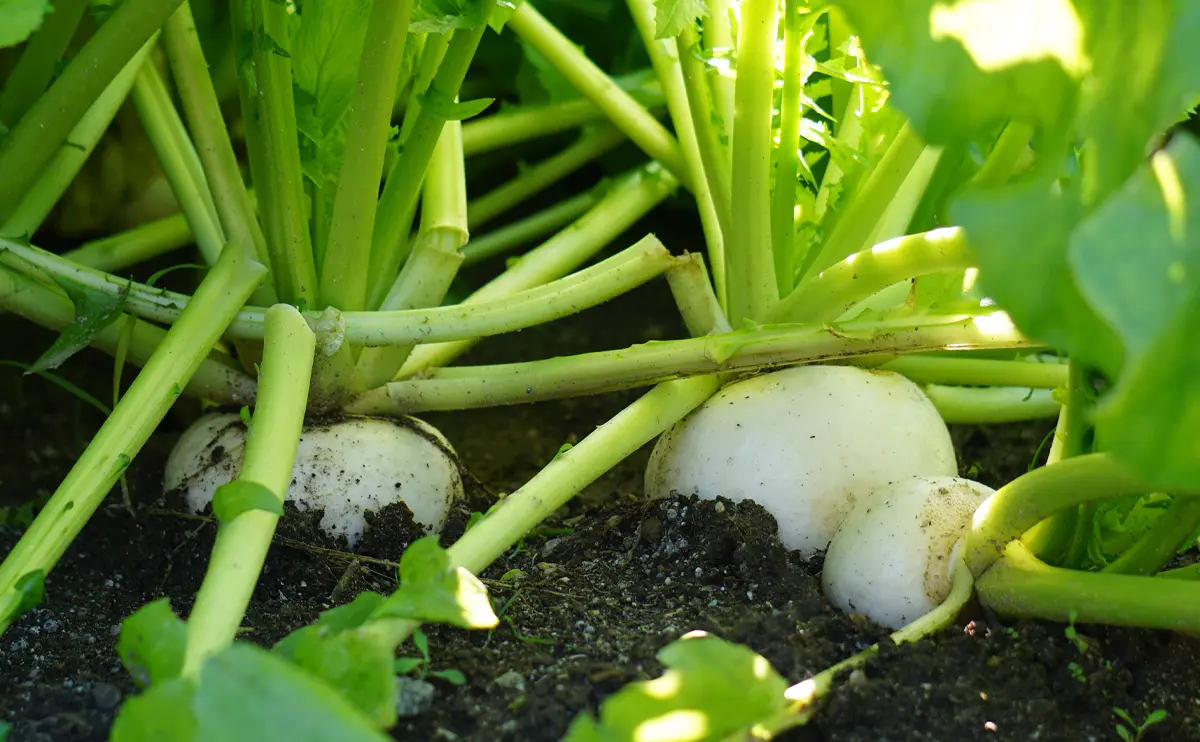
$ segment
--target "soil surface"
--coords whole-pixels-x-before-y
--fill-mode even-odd
[[[660,674],[655,652],[690,630],[701,629],[752,647],[791,682],[799,681],[885,637],[883,629],[830,608],[820,593],[820,563],[802,561],[779,546],[772,517],[754,504],[674,499],[649,503],[641,497],[646,448],[606,475],[483,573],[504,622],[493,632],[428,631],[433,670],[459,669],[467,680],[460,686],[432,677],[406,685],[412,713],[393,730],[397,740],[558,740],[576,713],[588,710],[628,682]],[[810,726],[788,732],[788,740],[876,742],[1002,740],[1069,742],[1118,739],[1116,708],[1139,720],[1160,708],[1167,720],[1147,731],[1143,740],[1200,741],[1200,641],[1168,633],[1083,627],[1087,650],[1068,639],[1061,625],[1034,622],[1002,623],[973,606],[954,626],[928,641],[886,649],[862,670],[842,679]],[[119,489],[95,515],[47,581],[47,601],[0,636],[0,718],[14,724],[10,742],[80,742],[104,740],[119,705],[135,689],[113,649],[121,620],[143,604],[166,595],[184,616],[203,576],[216,527],[172,511],[158,484],[166,452],[194,409],[181,405],[129,469],[134,515],[121,508]],[[267,645],[364,589],[388,591],[394,580],[391,567],[410,535],[401,513],[384,512],[355,559],[314,534],[310,521],[291,519],[282,527],[245,620],[245,639]],[[576,442],[639,395],[631,393],[491,410],[425,416],[448,436],[477,486],[444,539],[452,541],[472,507],[486,507],[488,497],[517,489],[551,459],[563,444]],[[52,490],[103,419],[101,415],[45,381],[0,367],[0,494],[10,502]],[[483,343],[464,361],[476,363],[539,358],[681,335],[665,284],[659,282],[575,318]],[[1026,470],[1051,425],[1035,424],[954,429],[962,471],[996,487]],[[105,399],[110,360],[88,352],[69,362],[63,373]],[[21,349],[20,360],[31,360],[53,337],[9,319],[5,347]],[[0,526],[0,555],[12,548],[19,531]]]

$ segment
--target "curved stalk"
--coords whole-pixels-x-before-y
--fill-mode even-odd
[[[564,200],[541,211],[470,240],[461,249],[465,265],[471,265],[531,244],[536,240],[563,228],[584,215],[601,200],[605,186],[601,186]]]
[[[877,368],[902,374],[918,384],[934,384],[988,387],[993,386],[1021,387],[1043,389],[1054,389],[1065,386],[1067,382],[1067,365],[1051,361],[1021,360],[1011,361],[956,357],[907,355],[889,361]]]
[[[1054,397],[1051,390],[1014,387],[996,387],[978,388],[930,384],[922,388],[947,424],[988,424],[1018,422],[1052,418],[1058,414],[1061,405]]]

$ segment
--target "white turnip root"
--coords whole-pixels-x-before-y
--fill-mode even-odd
[[[461,473],[448,442],[432,427],[416,419],[394,420],[380,418],[352,417],[335,423],[306,426],[299,441],[292,482],[285,498],[302,510],[322,508],[321,530],[332,536],[344,536],[352,547],[366,527],[365,511],[377,511],[391,503],[402,502],[411,510],[415,521],[429,532],[440,532],[453,500],[462,495]],[[217,487],[232,480],[240,470],[245,446],[246,429],[238,414],[205,414],[184,433],[169,456],[164,476],[164,489],[169,492],[182,489],[189,509],[199,513],[210,503]]]
[[[897,629],[922,616],[944,601],[949,593],[961,543],[975,511],[994,491],[983,484],[956,477],[915,477],[894,482],[865,496],[846,518],[833,539],[826,554],[822,578],[826,596],[838,609],[863,615],[891,629]]]
[[[654,449],[645,475],[645,493],[654,498],[676,493],[710,499],[721,496],[734,500],[752,499],[777,518],[781,543],[810,557],[826,548],[844,518],[858,500],[887,483],[916,476],[954,476],[957,472],[955,454],[947,428],[935,408],[916,385],[899,374],[847,366],[797,366],[729,384],[660,438]]]

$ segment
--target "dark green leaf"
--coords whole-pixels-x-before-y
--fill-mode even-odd
[[[75,306],[75,317],[72,323],[66,326],[51,347],[37,359],[27,372],[31,374],[56,368],[73,355],[89,345],[94,335],[113,323],[122,315],[128,295],[128,286],[123,287],[116,295],[95,290],[78,283],[59,282]]]
[[[467,570],[460,567],[451,567],[447,552],[439,546],[434,535],[415,540],[405,551],[400,560],[400,585],[381,607],[381,615],[434,623],[445,623],[463,628],[493,628],[498,622],[485,588],[479,580]]]
[[[708,17],[709,11],[706,0],[655,0],[655,38],[660,39],[669,39],[679,35],[683,30],[702,18]]]
[[[292,33],[292,61],[295,84],[308,97],[297,101],[298,110],[306,102],[310,104],[318,127],[318,140],[332,132],[347,110],[354,94],[371,5],[370,0],[306,0],[303,4],[302,13],[294,17]]]
[[[899,0],[881,3],[876,0],[843,0],[840,4],[859,35],[870,59],[881,66],[891,86],[893,102],[930,143],[969,139],[1011,119],[1050,127],[1072,108],[1078,84],[1089,64],[1083,31],[1069,0],[1047,0],[1035,3],[1022,0],[947,3],[940,0]]]
[[[483,112],[495,101],[491,98],[487,98],[458,102],[441,92],[432,88],[419,97],[422,109],[448,121],[459,121],[471,118]]]
[[[341,631],[359,627],[366,622],[370,615],[385,601],[385,596],[371,591],[363,591],[351,603],[333,608],[322,612],[316,624],[332,631]]]
[[[10,735],[13,726],[9,723],[4,721],[0,721],[0,742],[6,742]]]
[[[280,499],[267,487],[256,482],[239,479],[218,487],[213,497],[212,506],[215,517],[224,524],[230,522],[246,511],[259,510],[279,516],[283,515],[283,505]]]
[[[463,686],[466,682],[466,677],[462,672],[456,669],[445,669],[429,672],[430,676],[441,679],[456,686]]]
[[[144,687],[158,684],[179,676],[183,664],[187,641],[186,625],[172,612],[169,598],[163,598],[147,604],[123,621],[117,650],[127,670],[139,686]]]
[[[424,658],[408,657],[400,657],[395,659],[393,666],[393,671],[397,674],[402,675],[406,675],[421,667],[425,662]]]
[[[660,652],[659,659],[669,670],[654,680],[631,683],[609,698],[601,705],[599,724],[584,714],[576,718],[563,742],[589,742],[596,740],[628,742],[645,738],[642,733],[655,722],[677,721],[670,739],[679,742],[719,740],[764,721],[778,713],[788,704],[784,696],[787,685],[764,658],[745,647],[711,636],[699,635],[673,642]]]
[[[0,48],[11,47],[24,41],[41,27],[44,16],[53,11],[51,3],[46,0],[0,0]]]
[[[237,643],[207,662],[202,671],[193,706],[198,726],[197,742],[228,742],[232,740],[253,740],[260,742],[390,742],[390,737],[375,730],[370,721],[334,689],[279,657],[252,645]]]
[[[1178,135],[1165,150],[1159,152],[1079,226],[1070,243],[1070,262],[1083,295],[1118,334],[1125,348],[1125,361],[1112,394],[1101,400],[1096,421],[1098,442],[1132,464],[1143,476],[1167,489],[1190,489],[1200,485],[1200,454],[1194,433],[1200,423],[1200,347],[1195,341],[1196,328],[1200,326],[1200,197],[1200,145],[1188,135]]]
[[[409,29],[410,33],[446,33],[459,29],[476,28],[483,23],[483,4],[495,0],[417,0]]]
[[[195,742],[198,738],[198,726],[192,706],[196,691],[195,682],[181,678],[175,678],[166,682],[154,685],[141,695],[129,699],[123,706],[118,714],[111,731],[110,742]]]
[[[13,621],[30,610],[40,605],[44,599],[44,584],[45,574],[43,570],[39,569],[25,574],[18,579],[14,587],[17,600],[11,612],[6,616],[0,616],[0,623]]]

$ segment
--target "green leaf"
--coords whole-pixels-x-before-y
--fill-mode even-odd
[[[0,48],[11,47],[24,41],[41,27],[44,17],[53,10],[51,3],[46,0],[0,0]]]
[[[413,10],[412,20],[409,29],[409,33],[445,33],[460,29],[478,28],[483,22],[483,3],[495,0],[418,0]]]
[[[992,0],[988,2],[946,2],[942,0],[842,0],[840,5],[859,34],[869,57],[882,67],[891,87],[893,103],[929,142],[937,144],[969,139],[1011,119],[1051,127],[1073,103],[1078,85],[1088,66],[1084,32],[1070,0]]]
[[[396,721],[396,692],[393,650],[381,637],[357,629],[333,630],[326,626],[312,625],[301,629],[276,646],[275,652],[335,690],[373,722],[376,728],[390,728]]]
[[[243,513],[252,510],[260,510],[279,516],[283,515],[283,503],[269,488],[256,482],[238,479],[217,488],[212,503],[214,515],[221,523],[229,523]]]
[[[429,672],[430,676],[441,679],[456,686],[462,686],[466,684],[466,677],[462,672],[456,669],[445,669]]]
[[[406,675],[421,667],[425,662],[424,658],[410,657],[400,657],[395,659],[393,666],[393,672],[399,675]]]
[[[380,615],[415,620],[425,623],[444,623],[463,628],[494,628],[499,621],[494,612],[485,587],[473,574],[461,567],[451,567],[447,552],[438,545],[436,536],[428,536],[413,542],[405,551],[400,560],[400,585],[381,607]]]
[[[193,681],[182,678],[175,678],[164,683],[154,685],[141,695],[132,698],[125,702],[115,719],[109,742],[195,742],[198,738],[198,724],[192,708],[197,686]]]
[[[473,117],[483,112],[494,102],[494,98],[484,98],[458,102],[454,101],[451,97],[430,87],[426,93],[418,96],[422,109],[448,121],[462,121]]]
[[[117,650],[127,670],[140,687],[153,686],[180,676],[183,665],[187,642],[187,626],[172,612],[169,598],[162,598],[145,605],[123,621]]]
[[[316,623],[320,626],[325,627],[332,631],[341,631],[359,627],[366,622],[371,615],[385,600],[385,595],[370,591],[363,591],[351,603],[333,608],[322,612]]]
[[[670,727],[670,736],[657,736],[653,738],[678,742],[694,742],[722,740],[778,714],[788,704],[784,696],[787,685],[764,658],[746,647],[698,632],[666,646],[657,657],[668,669],[660,678],[630,684],[608,698],[601,706],[599,724],[585,713],[574,720],[563,742],[629,742],[649,738],[648,731],[661,725],[664,732]]]
[[[0,742],[6,742],[11,734],[12,726],[10,723],[0,720]]]
[[[96,334],[113,323],[122,315],[128,295],[129,285],[125,286],[115,295],[72,282],[60,281],[61,286],[73,303],[75,310],[75,320],[65,327],[50,348],[38,358],[26,373],[31,374],[56,368],[72,356],[89,345]]]
[[[44,587],[45,571],[38,569],[22,575],[15,584],[14,588],[17,598],[16,604],[9,615],[0,617],[0,622],[12,622],[30,610],[40,605],[44,599]]]
[[[654,0],[655,14],[655,39],[667,39],[676,37],[686,28],[700,19],[709,17],[709,9],[706,0]]]
[[[1096,423],[1098,443],[1134,466],[1144,477],[1166,489],[1189,489],[1200,485],[1200,440],[1195,435],[1200,416],[1200,344],[1195,343],[1195,328],[1200,326],[1200,174],[1200,143],[1183,133],[1157,154],[1079,226],[1070,243],[1070,263],[1084,296],[1116,331],[1125,349],[1125,361],[1113,391],[1099,402]]]

